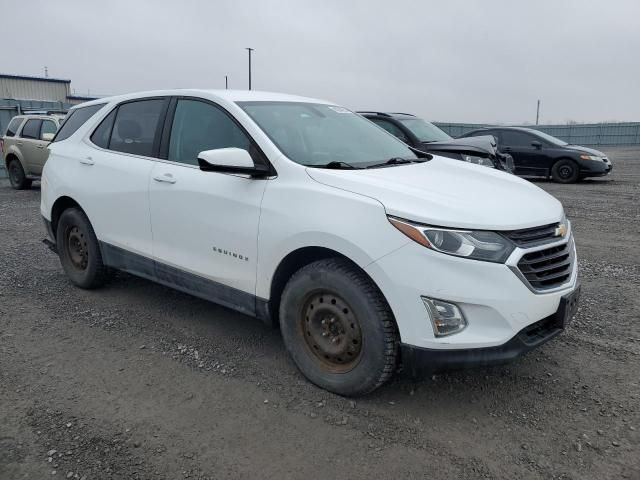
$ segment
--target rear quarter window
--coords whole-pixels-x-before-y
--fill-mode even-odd
[[[70,137],[96,113],[107,104],[103,104],[89,105],[91,106],[77,108],[71,111],[66,117],[56,136],[52,142],[56,142],[64,140]]]

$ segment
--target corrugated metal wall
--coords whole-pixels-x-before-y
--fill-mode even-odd
[[[31,100],[20,100],[4,99],[0,98],[0,136],[4,135],[11,118],[26,111],[33,110],[68,110],[72,105],[65,102],[58,102]],[[6,173],[3,162],[0,162],[0,178],[6,178]]]
[[[65,101],[70,92],[70,81],[50,79],[46,81],[39,79],[30,79],[27,77],[20,77],[0,76],[0,98],[37,100],[52,101]]]
[[[526,125],[525,127],[539,130],[554,136],[572,144],[588,146],[611,146],[640,145],[640,122],[622,123],[583,124],[565,125]],[[449,123],[435,122],[436,125],[453,137],[457,137],[477,128],[491,126],[482,124]]]

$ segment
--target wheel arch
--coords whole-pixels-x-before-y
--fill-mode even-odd
[[[20,159],[20,155],[15,152],[14,149],[10,149],[6,155],[4,159],[4,165],[7,171],[8,171],[10,161],[14,160],[14,159],[18,161],[21,165],[23,169],[26,173],[25,165],[21,158]]]
[[[260,316],[269,319],[273,325],[278,325],[280,303],[281,297],[286,284],[290,277],[297,271],[309,264],[322,259],[329,258],[340,258],[346,260],[356,269],[366,275],[381,293],[384,298],[384,294],[373,278],[359,265],[345,254],[331,248],[318,246],[305,246],[292,251],[285,256],[280,262],[276,268],[272,277],[269,292],[269,300],[265,303],[266,311]]]
[[[57,233],[57,227],[60,217],[64,211],[70,208],[77,208],[81,210],[86,216],[86,213],[77,201],[70,197],[65,195],[58,198],[56,200],[53,204],[51,210],[51,222],[52,234],[55,236]]]

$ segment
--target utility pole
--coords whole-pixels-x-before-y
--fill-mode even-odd
[[[228,77],[229,76],[225,75],[225,89],[228,89]]]
[[[251,90],[252,88],[252,69],[251,71],[252,65],[252,61],[251,63],[252,57],[252,52],[255,49],[248,47],[246,49],[248,52],[248,89]]]
[[[44,68],[45,78],[48,78],[49,74],[48,76],[48,68],[46,65]]]
[[[536,123],[534,124],[538,125],[539,123],[540,104],[540,99],[538,99],[537,102]]]

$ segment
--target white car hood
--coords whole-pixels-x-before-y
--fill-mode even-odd
[[[432,160],[418,164],[411,164],[365,170],[342,170],[307,168],[308,175],[319,183],[366,196],[380,201],[388,214],[406,219],[437,226],[494,230],[512,230],[543,225],[560,221],[564,209],[559,201],[535,185],[516,176],[485,167],[435,156]]]

